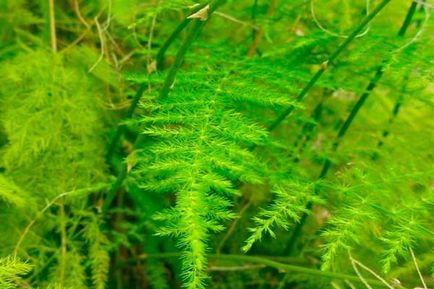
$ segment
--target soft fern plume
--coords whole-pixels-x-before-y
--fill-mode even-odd
[[[88,251],[89,253],[89,259],[90,261],[92,281],[95,289],[102,289],[106,288],[106,284],[108,279],[108,274],[110,262],[110,257],[108,251],[108,243],[109,241],[105,235],[100,228],[102,224],[101,220],[95,215],[89,213],[89,219],[86,223],[84,233],[84,238],[88,241],[89,247]]]
[[[255,242],[260,241],[265,233],[269,234],[274,238],[276,237],[274,231],[278,227],[288,230],[292,227],[293,224],[299,222],[301,216],[304,212],[309,213],[309,211],[306,207],[306,204],[310,201],[319,202],[319,198],[311,194],[313,184],[303,182],[293,180],[295,181],[287,181],[282,184],[277,185],[273,191],[274,197],[272,203],[269,207],[260,211],[253,219],[255,226],[249,229],[251,233],[250,237],[246,240],[246,244],[242,247],[243,251],[247,251],[252,247]]]
[[[0,121],[7,140],[6,144],[1,148],[1,164],[5,171],[1,179],[2,192],[0,196],[6,196],[7,201],[19,205],[21,196],[25,197],[26,202],[35,201],[29,207],[38,211],[47,205],[47,201],[63,193],[74,191],[79,188],[86,188],[105,179],[105,166],[103,130],[104,118],[102,107],[101,84],[93,79],[87,72],[87,66],[77,60],[79,52],[75,51],[69,55],[55,54],[40,50],[21,54],[3,63],[0,70],[4,76],[0,81]],[[42,215],[35,215],[30,209],[16,218],[9,218],[10,225],[19,228],[2,241],[6,246],[13,247],[29,220],[33,220],[35,224],[18,250],[27,254],[38,272],[42,267],[52,274],[39,283],[43,284],[60,276],[64,277],[59,281],[62,285],[77,288],[85,288],[86,284],[85,260],[79,245],[75,245],[72,237],[77,229],[76,221],[80,220],[74,216],[75,209],[84,205],[87,200],[76,198],[79,200],[67,205],[63,214],[56,208],[51,208]],[[58,261],[49,263],[48,258]]]
[[[391,227],[387,229],[382,238],[384,249],[382,260],[383,270],[387,274],[391,269],[392,265],[399,263],[399,257],[409,259],[409,250],[413,248],[418,248],[421,243],[425,242],[432,245],[432,224],[428,223],[432,216],[432,210],[434,206],[434,197],[431,195],[424,196],[420,199],[412,201],[409,206],[408,206],[396,211],[397,219]]]
[[[6,202],[14,205],[18,207],[24,207],[24,206],[27,202],[25,198],[25,196],[21,188],[20,188],[11,181],[4,176],[0,174],[0,200],[2,200]]]
[[[322,267],[325,271],[336,267],[336,263],[338,260],[342,260],[341,257],[346,255],[348,250],[360,243],[361,238],[360,237],[361,232],[365,231],[368,223],[373,220],[376,215],[372,205],[370,196],[365,196],[359,195],[353,192],[354,195],[350,195],[351,201],[347,199],[347,203],[341,208],[336,216],[329,221],[329,228],[323,232],[323,236],[327,239],[327,243],[323,247],[324,250]]]
[[[425,183],[429,187],[429,176],[431,171],[426,172],[410,171],[407,166],[404,171],[391,169],[389,172],[382,174],[378,172],[374,174],[361,170],[349,170],[342,173],[341,177],[346,178],[350,175],[352,180],[339,185],[335,183],[332,187],[339,194],[333,195],[340,207],[334,211],[322,236],[328,241],[323,246],[324,251],[322,269],[336,269],[347,265],[343,260],[348,251],[353,251],[359,254],[368,254],[377,249],[383,252],[376,260],[375,266],[379,269],[377,264],[381,262],[384,272],[388,273],[394,263],[400,263],[398,258],[408,259],[410,249],[432,247],[432,225],[430,221],[433,202],[431,189],[419,184],[424,189],[416,192],[408,185],[415,181]],[[399,196],[393,203],[389,201]]]
[[[12,257],[8,257],[4,258],[0,258],[0,287],[3,289],[13,289],[22,288],[17,284],[20,280],[20,275],[24,275],[30,272],[32,268],[30,265]]]
[[[75,248],[70,242],[66,253],[64,257],[65,263],[64,267],[60,266],[55,266],[50,278],[54,284],[59,278],[57,277],[61,275],[60,270],[64,270],[64,276],[62,284],[62,287],[68,288],[81,289],[87,289],[86,282],[86,275],[84,263],[84,258],[77,248]]]
[[[231,197],[240,193],[233,186],[232,181],[241,180],[245,182],[256,183],[262,182],[259,173],[262,166],[253,153],[247,149],[250,145],[262,143],[266,136],[266,131],[230,107],[231,99],[224,97],[217,90],[219,78],[204,79],[196,80],[194,74],[181,75],[177,80],[175,89],[167,99],[163,99],[155,103],[146,103],[142,106],[150,112],[150,116],[142,116],[143,130],[144,134],[158,141],[152,143],[150,147],[142,150],[139,157],[139,164],[136,174],[140,176],[141,185],[143,189],[164,193],[176,192],[176,206],[156,216],[165,223],[160,230],[160,234],[177,236],[183,251],[183,263],[187,288],[204,288],[207,244],[210,233],[223,230],[222,222],[235,216],[229,211]]]
[[[0,82],[0,100],[2,105],[0,119],[8,141],[2,152],[2,164],[5,168],[7,176],[11,178],[15,184],[31,191],[36,195],[43,196],[58,194],[62,192],[82,187],[86,187],[103,177],[104,159],[102,132],[103,126],[98,88],[86,74],[85,67],[74,67],[67,61],[74,61],[73,57],[69,58],[59,55],[55,55],[42,51],[37,51],[20,55],[2,64],[2,78]]]

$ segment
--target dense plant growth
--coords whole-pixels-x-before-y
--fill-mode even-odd
[[[188,0],[0,0],[0,288],[104,289],[141,288],[434,288],[434,178],[434,124],[433,71],[434,49],[433,4],[425,0],[326,1],[312,0],[215,0],[198,3]]]

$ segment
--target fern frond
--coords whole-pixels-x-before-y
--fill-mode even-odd
[[[101,131],[103,122],[102,118],[101,101],[93,94],[96,88],[80,68],[71,67],[63,56],[55,56],[43,51],[36,51],[31,53],[20,55],[2,65],[2,74],[6,75],[1,79],[0,92],[2,105],[0,119],[8,141],[7,145],[2,150],[2,163],[6,170],[5,175],[20,186],[42,196],[52,197],[60,191],[69,191],[78,187],[87,187],[94,181],[101,180],[104,174],[97,167],[104,168],[104,152],[100,149],[103,145]],[[16,119],[22,120],[17,123]]]
[[[18,287],[17,283],[20,279],[20,275],[24,275],[30,272],[33,267],[29,264],[23,262],[13,257],[8,257],[4,258],[0,258],[0,284],[1,288],[8,289],[17,289]]]
[[[101,224],[100,220],[94,215],[90,215],[85,227],[84,232],[84,236],[87,241],[89,245],[89,256],[90,264],[92,275],[92,282],[95,289],[105,289],[108,278],[108,275],[110,263],[110,257],[108,251],[108,238],[102,233],[100,228]]]
[[[263,142],[267,135],[264,129],[252,122],[230,107],[231,99],[219,94],[214,84],[209,87],[196,84],[194,91],[185,87],[190,81],[188,75],[178,76],[176,85],[179,89],[171,93],[170,99],[162,99],[154,105],[146,104],[146,108],[151,111],[151,115],[142,117],[143,133],[151,137],[159,140],[140,153],[136,175],[141,176],[139,183],[143,188],[161,192],[176,192],[176,206],[156,217],[164,222],[159,234],[176,236],[183,251],[183,265],[186,288],[204,288],[205,272],[207,262],[206,254],[210,233],[220,231],[224,228],[221,223],[235,216],[228,210],[231,205],[230,197],[239,194],[231,182],[238,180],[255,183],[262,182],[259,173],[262,166],[253,153],[246,149],[249,145]],[[217,79],[209,79],[207,83],[216,83]]]
[[[6,202],[14,205],[18,207],[24,207],[27,202],[25,198],[24,200],[24,195],[22,189],[9,180],[4,176],[0,174],[0,199],[1,199]]]
[[[252,247],[254,243],[261,240],[264,233],[267,233],[274,238],[276,237],[272,227],[280,227],[287,230],[295,223],[299,221],[303,213],[310,213],[306,208],[307,203],[314,200],[318,203],[317,197],[313,196],[310,192],[313,186],[311,184],[292,182],[288,182],[277,186],[273,191],[274,196],[272,204],[266,209],[262,209],[253,219],[253,221],[256,226],[249,229],[251,233],[250,237],[246,240],[246,244],[243,246],[242,250],[246,252]]]
[[[425,214],[420,210],[425,210],[429,207],[422,205],[418,207],[412,206],[408,212],[404,210],[397,213],[401,215],[398,221],[394,224],[385,233],[382,238],[384,245],[384,250],[382,258],[383,270],[387,274],[394,263],[398,263],[398,257],[409,258],[409,250],[416,247],[419,242],[429,237],[433,233],[427,225],[426,227],[423,215],[429,214],[426,210]],[[434,203],[431,203],[431,208]]]

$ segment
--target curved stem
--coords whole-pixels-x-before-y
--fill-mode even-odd
[[[277,269],[288,272],[295,272],[297,273],[325,278],[343,280],[347,280],[355,282],[362,283],[362,281],[357,276],[341,273],[323,271],[316,269],[306,267],[302,266],[278,262],[266,257],[256,256],[225,254],[212,254],[208,255],[209,259],[229,261],[240,262],[244,262],[260,264]],[[150,254],[140,256],[144,259],[149,258],[172,258],[179,257],[182,253],[163,253],[159,254]],[[381,281],[373,279],[364,279],[372,285],[380,286],[384,285]]]

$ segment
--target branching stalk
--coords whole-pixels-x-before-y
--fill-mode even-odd
[[[382,11],[391,0],[383,0],[372,12],[365,17],[362,21],[345,40],[328,58],[321,66],[321,67],[306,85],[295,99],[297,103],[302,101],[304,98],[310,91],[321,77],[328,67],[334,64],[334,62],[338,57],[359,34],[375,17],[380,11]],[[291,106],[282,112],[268,128],[270,132],[277,128],[293,111],[295,108],[295,106]]]
[[[57,42],[56,33],[55,14],[55,9],[54,0],[48,0],[49,11],[49,15],[50,23],[49,22],[50,28],[51,48],[53,53],[57,52]]]

